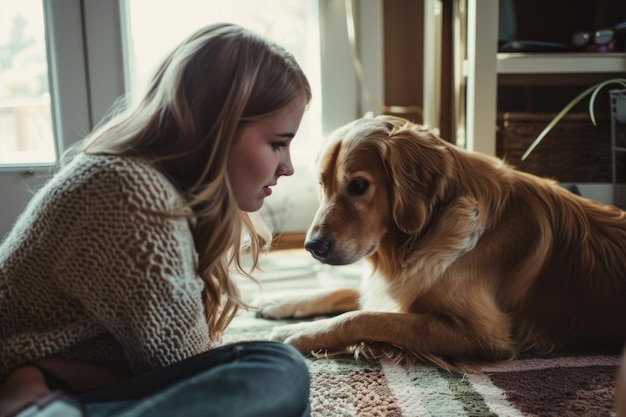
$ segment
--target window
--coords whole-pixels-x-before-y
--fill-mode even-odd
[[[53,134],[48,81],[48,69],[46,57],[46,46],[42,3],[38,0],[24,0],[17,2],[10,0],[0,0],[0,165],[11,165],[27,163],[53,163],[56,159],[55,145]]]

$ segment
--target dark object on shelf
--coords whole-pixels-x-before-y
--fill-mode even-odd
[[[567,45],[568,50],[604,52],[624,51],[624,22],[626,22],[626,1],[622,0],[517,0],[499,0],[498,33],[500,52],[557,52],[562,50],[549,49],[557,46],[534,44],[532,42]],[[577,48],[573,42],[572,34],[577,34],[576,38]]]
[[[606,115],[597,115],[598,126],[594,126],[587,113],[570,113],[563,118],[523,162],[521,157],[541,131],[550,123],[557,113],[498,113],[497,124],[496,155],[521,170],[544,177],[549,177],[564,183],[612,183],[611,165],[610,123]],[[625,177],[624,164],[618,162],[618,176]]]
[[[590,52],[621,52],[626,51],[626,20],[609,28],[599,29],[587,32],[578,32],[572,35],[572,44],[575,49]]]
[[[499,52],[525,52],[529,53],[544,52],[564,52],[575,51],[576,49],[569,44],[554,42],[549,42],[526,40],[513,40],[500,45]]]

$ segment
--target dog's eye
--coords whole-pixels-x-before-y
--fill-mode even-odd
[[[357,196],[361,195],[365,193],[369,187],[369,183],[364,180],[360,179],[358,180],[354,180],[350,182],[347,188],[347,193],[351,196]]]

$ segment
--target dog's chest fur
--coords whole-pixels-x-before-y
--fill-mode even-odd
[[[376,311],[399,312],[400,308],[397,302],[390,297],[389,284],[388,282],[375,272],[366,271],[362,278],[360,290],[360,305],[362,310],[371,311]]]

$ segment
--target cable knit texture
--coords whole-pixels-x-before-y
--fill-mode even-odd
[[[175,208],[182,200],[179,193],[164,176],[145,161],[131,158],[80,154],[52,178],[32,199],[0,247],[0,379],[20,364],[54,353],[68,359],[91,360],[127,366],[135,373],[166,365],[206,350],[211,346],[202,298],[203,283],[196,271],[197,257],[188,220],[167,218],[153,214],[155,210]]]

